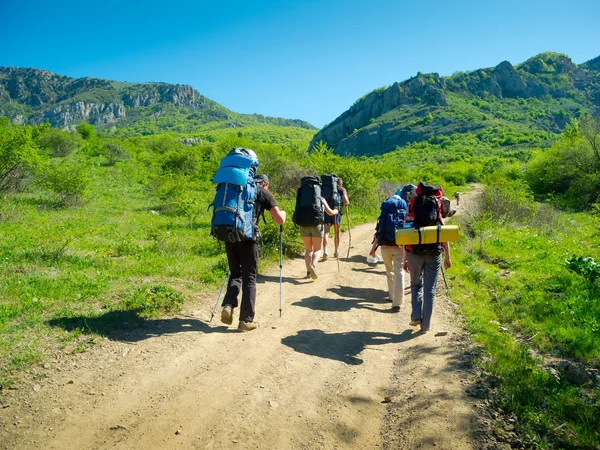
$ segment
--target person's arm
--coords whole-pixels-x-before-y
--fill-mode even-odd
[[[347,190],[345,188],[342,192],[342,205],[346,206],[350,204],[349,199],[347,194]]]
[[[449,269],[452,265],[450,254],[450,248],[448,242],[441,243],[444,250],[444,261],[443,259],[444,268]]]
[[[286,219],[286,213],[284,210],[280,210],[277,205],[269,211],[275,222],[279,225],[283,225]]]
[[[328,204],[324,198],[321,198],[325,211],[329,216],[334,216],[338,214],[339,213],[338,209],[331,209]]]
[[[376,237],[373,242],[372,247],[369,253],[370,255],[370,256],[374,257],[376,253],[376,251],[379,246],[377,239]]]
[[[405,272],[409,272],[407,257],[407,253],[406,246],[403,246],[403,268]]]

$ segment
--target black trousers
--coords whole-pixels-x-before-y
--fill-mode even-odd
[[[255,311],[256,287],[256,281],[258,262],[258,246],[257,242],[248,240],[238,243],[225,243],[225,247],[230,271],[229,281],[226,294],[223,300],[223,305],[228,304],[234,307],[238,307],[238,296],[241,289],[242,297],[239,317],[240,321],[250,322],[254,321]]]

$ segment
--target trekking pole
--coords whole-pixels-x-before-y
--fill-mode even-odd
[[[279,307],[280,319],[282,315],[282,256],[283,236],[283,225],[280,225],[280,266],[279,264],[280,270],[280,302]]]
[[[444,270],[443,265],[441,267],[441,271],[443,276],[444,282],[447,290],[449,293],[449,289],[445,275],[445,271]]]
[[[223,291],[230,274],[230,270],[228,268],[228,270],[223,281],[223,283],[216,302],[212,312],[211,317],[209,321],[209,323],[211,322],[213,318],[216,313],[217,308]]]
[[[351,245],[351,228],[350,224],[349,209],[347,205],[346,208],[346,212],[348,224],[349,242],[348,250],[347,254],[347,258],[349,258]]]

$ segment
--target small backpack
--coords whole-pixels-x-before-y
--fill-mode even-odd
[[[217,184],[215,197],[211,205],[213,209],[213,214],[211,222],[211,236],[221,241],[233,243],[256,239],[257,231],[255,212],[255,202],[257,194],[257,186],[253,179],[258,163],[257,155],[251,150],[243,148],[234,148],[221,160],[219,168],[212,181]]]
[[[406,202],[399,195],[395,195],[381,203],[381,212],[377,224],[377,239],[379,245],[396,245],[395,240],[395,231],[398,229],[404,228],[407,206]]]
[[[324,220],[324,208],[321,199],[321,182],[319,178],[312,176],[306,176],[301,179],[301,186],[297,190],[295,210],[292,219],[294,223],[299,226],[312,226],[322,224]]]
[[[442,218],[452,217],[456,212],[456,210],[452,209],[450,199],[445,196],[442,196],[440,200],[442,207]]]
[[[341,199],[340,194],[338,190],[338,179],[337,175],[333,174],[327,174],[325,175],[321,175],[321,182],[322,186],[321,188],[322,196],[326,201],[331,208],[335,209],[339,207],[341,203]]]
[[[437,186],[421,183],[417,186],[417,195],[412,202],[410,208],[410,212],[414,219],[413,223],[415,228],[427,227],[428,226],[442,225],[441,215],[442,207],[440,200],[442,196],[443,191],[441,186]],[[439,244],[421,244],[411,246],[411,252],[418,254],[438,255],[440,252],[440,248]]]

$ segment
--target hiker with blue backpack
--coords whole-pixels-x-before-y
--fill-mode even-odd
[[[258,242],[259,233],[257,219],[267,210],[278,225],[283,225],[286,219],[286,211],[280,210],[273,194],[268,191],[269,180],[265,174],[257,175],[258,159],[253,150],[242,148],[233,148],[221,161],[220,166],[213,180],[217,185],[217,191],[212,205],[214,209],[211,224],[211,235],[224,242],[230,274],[226,292],[222,304],[221,321],[227,325],[232,325],[234,309],[238,306],[238,297],[241,290],[242,294],[238,328],[239,331],[250,331],[258,328],[258,323],[254,321],[255,314],[256,282],[259,255]]]
[[[408,207],[406,202],[401,196],[401,189],[398,189],[395,195],[388,199],[383,201],[381,205],[381,212],[377,222],[376,231],[372,249],[370,253],[371,257],[375,257],[375,251],[380,246],[386,273],[388,288],[389,298],[392,303],[392,311],[399,311],[404,302],[404,284],[403,261],[404,250],[402,246],[398,246],[395,241],[395,230],[403,228],[406,224],[407,211]]]
[[[306,176],[301,179],[301,185],[297,191],[295,208],[292,221],[300,227],[300,234],[305,246],[305,254],[304,258],[307,272],[306,278],[318,279],[316,265],[321,255],[321,249],[324,232],[324,219],[325,215],[334,216],[339,213],[338,208],[331,208],[328,203],[322,196],[321,187],[322,183],[320,178],[313,176]]]
[[[411,285],[411,298],[412,308],[410,326],[420,326],[420,332],[429,332],[438,278],[442,264],[447,269],[451,268],[450,248],[448,242],[442,242],[438,244],[405,245],[404,270],[410,273]],[[443,225],[444,212],[441,200],[442,196],[442,187],[421,183],[417,186],[416,195],[411,200],[409,208],[409,215],[413,220],[414,228]],[[442,263],[442,252],[444,255]]]

